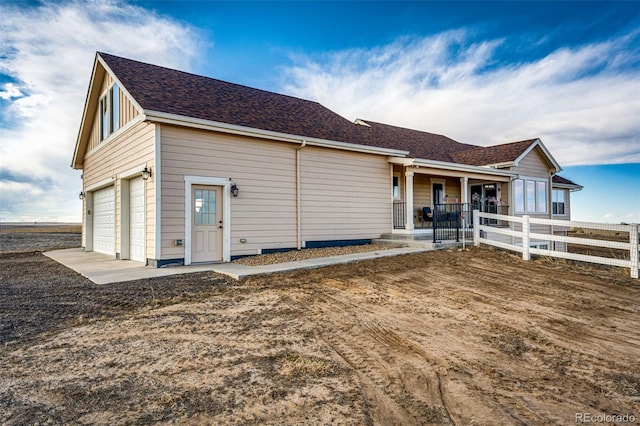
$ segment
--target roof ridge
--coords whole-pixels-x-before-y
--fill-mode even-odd
[[[462,151],[459,153],[468,153],[471,151],[488,149],[495,148],[505,147],[509,145],[513,145],[522,143],[527,142],[531,144],[538,140],[540,138],[535,138],[533,139],[529,139],[511,142],[501,143],[493,145],[483,146],[477,146],[474,148],[467,150]]]
[[[398,129],[407,130],[407,131],[424,133],[432,135],[444,137],[464,145],[472,145],[466,143],[460,142],[450,137],[443,134],[436,133],[430,132],[424,130],[414,129],[406,127],[385,123],[370,120],[359,118],[358,117],[355,121],[359,120],[369,124],[379,125],[383,126],[392,127]]]

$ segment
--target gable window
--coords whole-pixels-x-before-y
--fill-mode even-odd
[[[554,189],[552,192],[552,207],[554,215],[565,215],[565,190],[558,190]]]
[[[119,89],[117,84],[115,84],[111,87],[110,92],[111,114],[111,132],[116,132],[119,128]]]
[[[100,98],[99,105],[100,127],[100,140],[103,141],[109,137],[109,135],[119,129],[120,125],[119,120],[119,89],[117,84],[115,84]]]
[[[100,112],[100,141],[104,140],[108,137],[109,133],[109,116],[108,101],[106,95],[100,99],[99,114]]]
[[[544,180],[532,178],[527,179],[516,179],[514,182],[514,195],[515,209],[516,213],[547,213],[547,182]]]

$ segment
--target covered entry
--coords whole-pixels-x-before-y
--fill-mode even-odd
[[[425,225],[433,226],[437,216],[441,224],[446,223],[455,224],[454,228],[458,228],[458,216],[462,224],[462,215],[470,218],[470,213],[473,208],[485,209],[478,205],[470,207],[473,202],[484,202],[487,208],[491,207],[496,212],[508,214],[510,195],[510,180],[518,175],[512,171],[469,165],[454,165],[416,159],[409,160],[399,159],[389,159],[392,165],[392,172],[398,176],[398,196],[393,199],[393,233],[426,234]]]

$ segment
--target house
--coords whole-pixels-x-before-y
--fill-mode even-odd
[[[82,170],[83,245],[86,249],[159,267],[166,264],[229,261],[234,257],[287,249],[369,241],[387,233],[418,235],[429,231],[422,228],[422,209],[448,203],[471,203],[472,197],[486,207],[494,206],[504,213],[570,218],[570,192],[581,187],[557,175],[562,169],[539,138],[483,148],[438,135],[365,120],[349,121],[315,102],[251,88],[97,52],[71,167]]]

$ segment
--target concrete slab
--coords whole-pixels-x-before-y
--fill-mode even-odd
[[[239,280],[252,275],[268,274],[303,269],[312,269],[327,266],[354,262],[364,260],[427,251],[425,248],[407,247],[397,248],[314,259],[260,266],[249,266],[232,263],[225,263],[157,268],[148,267],[139,262],[127,260],[117,260],[111,256],[93,252],[85,252],[83,248],[77,248],[58,250],[43,253],[48,257],[79,273],[97,284],[105,284],[181,274],[210,271],[226,275]]]
[[[85,252],[83,248],[74,248],[51,251],[43,253],[48,257],[79,273],[97,284],[106,284],[171,275],[211,271],[213,265],[172,266],[174,267],[156,268],[146,266],[139,262],[128,260],[117,260],[111,256],[93,252]]]

